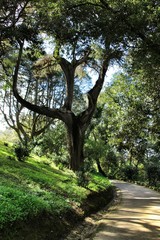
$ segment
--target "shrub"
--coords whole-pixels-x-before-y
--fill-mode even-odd
[[[135,166],[129,165],[128,165],[123,168],[121,174],[122,172],[122,177],[124,180],[128,180],[132,181],[137,180],[138,176],[138,170]]]
[[[155,164],[149,164],[146,168],[147,177],[149,182],[149,185],[152,186],[157,186],[158,182],[160,182],[160,166]]]
[[[85,173],[83,169],[81,170],[77,172],[76,171],[77,178],[77,182],[78,186],[85,187],[87,186],[89,182],[88,175],[89,174]]]
[[[56,166],[60,168],[59,169],[63,170],[63,168],[69,168],[69,159],[67,154],[64,153],[61,155],[52,154],[52,159]]]
[[[8,143],[4,142],[4,146],[8,147],[10,145]]]
[[[20,143],[16,144],[14,147],[14,151],[19,162],[20,161],[25,161],[28,156],[29,156],[29,152],[30,152],[28,148],[24,146]]]
[[[93,163],[87,160],[85,160],[84,164],[80,169],[80,170],[76,172],[77,178],[77,183],[78,185],[83,187],[87,187],[88,183],[89,183],[89,179],[90,173],[94,171],[94,169],[92,164]]]
[[[160,183],[160,156],[158,155],[154,155],[156,156],[151,156],[145,164],[145,168],[147,180],[148,181],[150,186],[154,186],[157,187]]]

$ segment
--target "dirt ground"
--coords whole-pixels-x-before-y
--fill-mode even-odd
[[[85,219],[82,225],[75,229],[73,231],[66,239],[67,240],[126,240],[160,240],[160,194],[154,191],[144,187],[115,180],[113,184],[119,189],[118,194],[108,211],[108,206],[107,208]]]

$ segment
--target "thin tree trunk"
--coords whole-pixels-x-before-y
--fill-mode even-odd
[[[107,177],[106,173],[104,172],[101,166],[99,159],[96,160],[96,161],[99,173],[103,175],[101,176]]]

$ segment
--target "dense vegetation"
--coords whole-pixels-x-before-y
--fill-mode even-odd
[[[93,121],[91,125],[92,130],[87,141],[87,147],[89,151],[88,157],[98,161],[106,175],[111,178],[117,178],[137,182],[160,190],[160,157],[159,146],[160,134],[158,129],[159,127],[159,98],[149,92],[144,82],[138,82],[139,79],[128,76],[125,72],[116,74],[109,85],[100,96],[96,113]]]
[[[71,213],[70,221],[77,221],[76,218],[79,219],[84,216],[83,209],[81,209],[81,205],[85,202],[88,196],[93,192],[98,192],[105,191],[110,185],[109,181],[103,177],[97,174],[88,174],[87,179],[85,182],[85,187],[79,186],[79,178],[72,172],[68,170],[64,170],[62,171],[55,167],[54,163],[50,160],[49,160],[35,156],[29,157],[27,161],[23,162],[19,162],[13,152],[13,148],[9,143],[0,142],[0,232],[4,239],[14,239],[18,231],[18,226],[21,231],[22,236],[25,234],[20,227],[21,225],[27,229],[27,224],[34,222],[34,226],[36,225],[36,221],[48,222],[50,218],[50,228],[52,227],[56,231],[52,234],[60,234],[65,232],[64,229],[68,227],[65,224],[65,215]],[[44,230],[40,229],[39,225],[39,232],[37,236],[34,228],[28,231],[28,239],[32,231],[32,240],[34,235],[40,239],[46,230],[44,225]],[[61,220],[61,232],[59,228],[60,218]],[[60,233],[57,233],[58,229]]]

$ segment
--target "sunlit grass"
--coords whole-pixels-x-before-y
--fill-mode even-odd
[[[90,190],[98,192],[100,189],[103,190],[105,190],[107,185],[108,187],[110,184],[109,180],[107,178],[103,177],[102,176],[98,174],[95,174],[91,176],[91,180],[89,182],[88,187]]]
[[[52,162],[45,158],[41,158],[35,155],[31,157],[25,162],[18,162],[14,156],[14,152],[11,145],[6,146],[3,142],[0,142],[0,229],[12,222],[19,220],[24,220],[29,217],[33,217],[45,212],[51,214],[58,214],[65,213],[68,209],[72,208],[72,204],[79,206],[82,201],[87,197],[90,192],[90,190],[95,191],[106,189],[109,184],[109,181],[97,175],[92,175],[87,188],[82,187],[77,185],[77,177],[72,171],[68,170],[62,171],[56,168]]]

